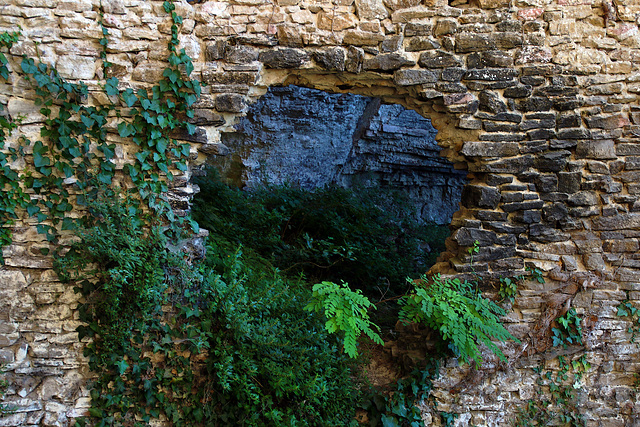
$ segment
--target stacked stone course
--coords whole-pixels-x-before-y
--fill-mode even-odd
[[[640,143],[640,61],[640,0],[485,0],[227,0],[177,4],[177,12],[185,18],[179,38],[207,86],[196,110],[193,165],[227,150],[220,138],[270,86],[294,84],[318,89],[380,97],[384,102],[400,104],[432,119],[443,154],[472,180],[464,189],[462,204],[451,225],[454,231],[436,271],[461,274],[471,271],[466,248],[478,240],[481,246],[472,269],[487,276],[522,273],[527,264],[545,270],[546,284],[525,283],[506,322],[523,343],[504,346],[510,363],[500,365],[487,356],[487,366],[474,375],[450,362],[435,393],[443,409],[461,413],[458,425],[507,425],[526,400],[535,397],[535,377],[530,368],[541,363],[552,369],[557,351],[549,350],[548,325],[540,320],[558,312],[558,294],[585,318],[586,353],[591,365],[579,396],[581,409],[592,426],[637,426],[640,410],[632,374],[640,372],[639,347],[628,342],[628,322],[616,316],[616,306],[627,297],[640,305]],[[53,276],[50,259],[39,254],[43,243],[32,221],[25,218],[14,225],[14,244],[4,250],[6,265],[0,271],[0,361],[8,362],[9,398],[18,408],[15,414],[0,419],[0,425],[65,425],[88,408],[86,381],[90,377],[75,333],[77,296]],[[117,0],[5,0],[0,7],[0,30],[22,29],[22,39],[10,52],[11,68],[18,71],[20,55],[40,56],[42,61],[55,65],[64,78],[86,81],[91,89],[90,103],[107,102],[98,89],[101,82],[99,4],[110,32],[107,58],[115,65],[107,73],[120,78],[122,87],[142,87],[156,81],[164,68],[170,24],[159,1]],[[24,117],[19,131],[36,139],[42,119],[32,101],[35,95],[16,73],[8,83],[0,83],[0,102],[12,118]],[[179,179],[173,196],[177,209],[187,209],[192,191],[188,174]],[[116,161],[121,168],[134,149],[114,135],[110,137],[119,144]]]

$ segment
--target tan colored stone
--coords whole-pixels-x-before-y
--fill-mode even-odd
[[[343,41],[345,44],[357,46],[377,46],[384,38],[383,34],[375,33],[371,33],[360,31],[355,30],[351,30],[346,32]]]
[[[511,0],[478,0],[479,4],[481,8],[492,9],[493,9],[510,6]]]
[[[64,78],[75,80],[89,80],[95,77],[97,63],[96,62],[96,58],[74,55],[67,55],[59,57],[56,67],[61,76]]]
[[[379,20],[387,18],[389,14],[388,10],[386,9],[382,0],[356,0],[355,3],[357,13],[359,18],[362,20],[378,19]]]
[[[68,38],[83,39],[89,38],[92,39],[100,39],[102,36],[102,31],[96,21],[75,16],[71,17],[65,17],[61,18],[60,26],[61,28],[61,35]]]
[[[331,31],[341,31],[352,28],[356,27],[356,21],[355,16],[348,14],[337,14],[320,12],[318,15],[318,28],[321,29]]]
[[[294,23],[301,24],[306,24],[313,23],[314,21],[314,15],[310,12],[307,10],[302,10],[295,13],[291,14],[291,18]]]

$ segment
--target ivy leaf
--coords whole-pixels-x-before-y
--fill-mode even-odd
[[[37,205],[31,204],[29,205],[28,205],[26,209],[29,216],[33,216],[39,212],[40,212],[40,208]]]
[[[157,118],[158,125],[163,129],[167,127],[168,123],[167,119],[166,117],[162,115],[158,115]]]
[[[127,123],[123,122],[122,122],[118,124],[118,132],[121,137],[125,138],[131,135],[132,135],[132,129]]]
[[[197,100],[197,96],[194,94],[189,94],[185,96],[185,101],[188,107],[192,106]]]
[[[62,223],[62,230],[76,230],[77,226],[74,219],[68,217],[64,217]]]
[[[156,147],[159,153],[164,154],[166,150],[167,146],[167,142],[166,138],[160,138],[162,139],[158,139],[156,143]]]
[[[42,168],[50,165],[50,161],[49,158],[43,157],[41,153],[36,152],[35,151],[33,155],[34,159],[34,166],[37,168]]]
[[[106,94],[110,96],[116,95],[120,94],[119,93],[118,85],[119,81],[116,77],[112,77],[106,80],[105,89]]]
[[[119,375],[123,375],[126,371],[129,366],[125,360],[121,360],[117,362],[115,362],[115,363]]]
[[[128,107],[132,107],[136,102],[138,99],[137,97],[131,88],[127,88],[122,94],[122,97]]]

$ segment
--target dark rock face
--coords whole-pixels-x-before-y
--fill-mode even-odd
[[[255,186],[262,182],[281,183],[288,182],[310,189],[332,183],[347,187],[355,185],[375,185],[400,189],[415,200],[419,218],[441,224],[449,223],[453,214],[457,211],[466,175],[453,169],[452,165],[438,154],[440,149],[435,142],[436,131],[429,121],[415,112],[396,105],[382,105],[378,99],[352,95],[331,94],[320,91],[291,86],[282,88],[271,88],[267,94],[250,108],[246,118],[237,126],[237,132],[224,135],[222,140],[235,154],[231,157],[212,160],[224,170],[227,176],[233,176],[239,185]],[[432,73],[425,70],[409,70],[395,77],[408,85],[418,81],[433,81]],[[495,207],[499,198],[497,190],[487,188],[488,193],[478,196],[487,207]]]

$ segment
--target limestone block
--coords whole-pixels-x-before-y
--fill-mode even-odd
[[[61,34],[63,37],[77,39],[85,39],[89,38],[94,39],[100,39],[102,36],[102,31],[98,25],[97,21],[77,16],[71,17],[63,17],[60,22]]]
[[[15,2],[16,5],[25,7],[34,8],[55,8],[58,1],[52,0],[19,0]]]
[[[491,157],[500,156],[502,157],[515,155],[519,153],[518,143],[508,142],[503,143],[497,142],[465,142],[461,151],[462,154],[472,157]]]
[[[262,51],[259,55],[259,60],[264,63],[266,67],[276,69],[297,68],[309,61],[310,57],[305,51],[299,49],[285,48],[286,49],[281,49],[266,51]]]
[[[492,34],[480,34],[469,32],[455,34],[455,51],[458,53],[468,53],[494,49],[496,48],[496,42]]]
[[[310,12],[307,10],[301,10],[292,14],[291,13],[291,18],[294,23],[301,24],[309,24],[314,22],[314,15]]]
[[[435,83],[437,80],[437,75],[434,71],[428,70],[421,70],[409,69],[407,70],[399,70],[395,72],[393,78],[395,83],[401,86],[416,85],[424,84],[429,83]]]
[[[355,0],[356,11],[360,19],[369,20],[375,19],[380,20],[387,18],[389,15],[389,13],[385,7],[382,0]]]
[[[374,33],[356,30],[349,30],[344,34],[343,43],[356,46],[376,46],[385,39],[384,35],[379,33]]]
[[[418,61],[419,65],[425,68],[436,68],[459,67],[463,65],[461,60],[452,54],[445,51],[437,51],[433,52],[425,52],[421,54]]]
[[[402,55],[397,53],[390,53],[376,56],[370,59],[364,61],[363,66],[365,70],[391,71],[396,70],[404,66],[411,66],[415,65],[415,62],[406,58]]]
[[[162,75],[165,65],[164,63],[153,61],[145,61],[138,64],[134,69],[131,76],[132,80],[144,82],[149,83],[155,83],[162,79]]]
[[[216,109],[221,112],[241,112],[245,110],[247,104],[245,99],[242,95],[234,94],[223,94],[216,97],[215,101]]]
[[[343,71],[345,70],[345,66],[346,56],[344,49],[340,48],[335,48],[333,49],[323,50],[314,52],[313,57],[316,62],[323,68],[328,70]]]
[[[90,80],[95,77],[96,69],[96,58],[74,55],[63,55],[65,56],[60,56],[57,62],[56,67],[61,76],[64,78],[76,80]]]
[[[334,31],[341,31],[352,28],[356,27],[357,20],[356,20],[354,15],[343,13],[339,14],[335,13],[330,13],[320,12],[318,15],[318,28],[323,30]]]
[[[179,35],[180,47],[185,49],[185,51],[190,58],[195,62],[200,58],[202,51],[199,41],[194,35],[184,34]]]
[[[581,158],[596,159],[616,159],[614,140],[588,140],[586,141],[579,141],[576,150],[576,155]]]
[[[480,7],[484,9],[492,9],[504,7],[508,7],[511,3],[511,0],[478,0],[479,2]]]
[[[124,5],[123,0],[103,0],[101,4],[103,9],[104,13],[122,15],[126,14],[126,9]]]
[[[12,97],[7,105],[7,109],[11,117],[16,119],[21,118],[22,124],[41,123],[45,120],[45,116],[40,113],[40,106],[36,106],[32,100],[27,100],[25,99]]]

